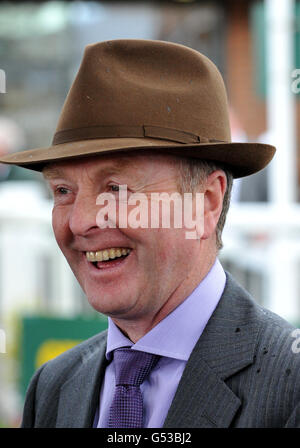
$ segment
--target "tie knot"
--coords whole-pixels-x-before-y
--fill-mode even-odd
[[[160,356],[144,352],[133,350],[130,348],[123,348],[114,350],[114,358],[116,377],[116,386],[122,385],[139,386],[141,385],[154,366],[157,362]]]

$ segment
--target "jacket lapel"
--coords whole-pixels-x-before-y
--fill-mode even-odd
[[[105,352],[106,348],[106,331],[98,344],[92,344],[83,350],[81,354],[81,365],[77,372],[62,386],[58,408],[56,427],[67,428],[92,427],[97,406],[99,402],[99,396],[101,383],[104,375],[106,364]]]
[[[229,427],[241,404],[240,400],[226,384],[225,380],[247,366],[253,363],[256,341],[259,327],[252,311],[255,306],[249,295],[227,274],[226,286],[221,299],[218,305],[196,345],[188,361],[163,427],[196,427],[200,428]]]

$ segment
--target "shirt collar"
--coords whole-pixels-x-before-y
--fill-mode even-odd
[[[207,323],[218,303],[224,290],[226,279],[225,273],[218,259],[216,259],[215,263],[206,276],[188,297],[168,315],[146,334],[135,344],[120,331],[111,318],[108,318],[108,334],[106,355],[107,359],[111,359],[112,351],[118,348],[127,346],[137,350],[177,359],[187,361],[196,343],[203,331]]]

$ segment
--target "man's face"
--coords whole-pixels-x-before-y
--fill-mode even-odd
[[[189,294],[199,281],[199,272],[203,263],[200,257],[200,241],[185,239],[185,228],[118,228],[118,215],[116,228],[100,229],[97,224],[96,218],[100,208],[96,203],[98,195],[105,192],[114,194],[118,206],[119,185],[127,185],[128,198],[132,193],[142,193],[150,199],[151,193],[158,192],[172,193],[178,191],[178,169],[172,157],[160,155],[119,156],[101,156],[49,165],[44,172],[54,196],[53,219],[53,228],[57,242],[92,306],[100,312],[120,320],[130,320],[145,319],[152,323],[163,308],[167,310],[175,307]],[[94,255],[98,251],[98,258],[122,254],[122,249],[129,253],[125,256],[115,258],[111,261],[92,262]],[[116,252],[109,252],[114,248]]]

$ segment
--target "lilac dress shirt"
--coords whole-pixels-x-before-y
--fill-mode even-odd
[[[226,275],[220,263],[217,259],[213,266],[204,279],[184,301],[135,344],[122,333],[109,317],[106,358],[111,361],[113,350],[129,345],[133,350],[138,350],[160,355],[161,359],[141,386],[144,406],[144,427],[157,428],[162,427],[173,399],[188,359],[194,347],[219,301],[225,287]],[[115,378],[113,360],[106,369],[100,393],[100,405],[95,418],[95,426],[99,428],[107,428],[109,409],[114,396]]]

